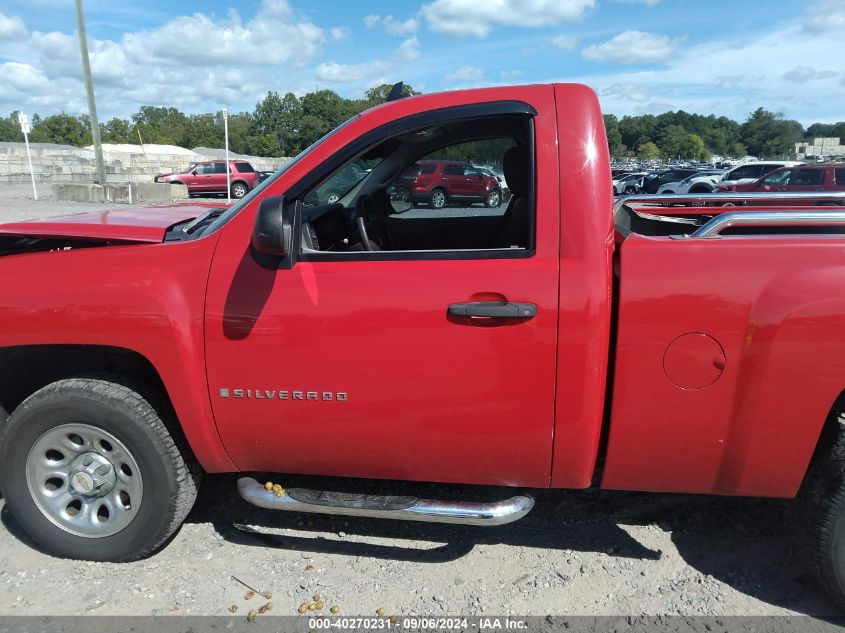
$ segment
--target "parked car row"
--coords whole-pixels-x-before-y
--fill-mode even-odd
[[[271,172],[257,172],[250,163],[242,160],[229,160],[229,176],[227,181],[226,160],[196,162],[191,164],[183,170],[178,172],[158,174],[154,178],[154,182],[186,185],[190,195],[227,194],[227,189],[232,198],[241,199],[258,184],[269,176]]]
[[[615,195],[632,194],[701,194],[729,190],[724,188],[735,185],[751,183],[780,168],[800,166],[805,164],[798,161],[755,161],[742,164],[727,170],[714,168],[703,169],[698,166],[692,167],[675,167],[658,170],[623,173],[614,176],[613,186]]]

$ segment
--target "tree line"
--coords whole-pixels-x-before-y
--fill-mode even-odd
[[[714,155],[741,157],[748,154],[764,158],[781,158],[794,151],[794,143],[821,136],[837,136],[845,139],[845,122],[830,124],[816,123],[805,129],[798,121],[785,119],[783,115],[758,108],[741,123],[724,116],[691,114],[680,110],[661,114],[617,117],[611,114],[604,115],[610,153],[615,157],[636,157],[646,160],[665,158],[707,159]],[[371,89],[360,99],[347,99],[330,90],[319,90],[300,96],[269,91],[252,112],[229,113],[230,150],[238,153],[262,156],[293,156],[352,116],[386,99],[392,86],[385,84]],[[186,114],[173,107],[143,106],[128,119],[113,118],[99,125],[103,143],[142,143],[169,144],[185,147],[224,147],[223,113]],[[86,146],[92,143],[88,116],[62,113],[42,117],[35,113],[31,118],[30,141]],[[22,137],[17,120],[17,111],[6,118],[0,118],[0,141],[21,141]],[[409,86],[405,86],[405,94],[419,94]]]

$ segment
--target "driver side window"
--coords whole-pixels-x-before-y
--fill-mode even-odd
[[[345,260],[354,254],[379,253],[378,259],[403,258],[450,258],[497,257],[531,256],[535,218],[533,195],[534,186],[533,127],[529,117],[505,116],[453,121],[401,133],[370,146],[325,175],[302,195],[302,259],[331,259],[334,254],[346,253]]]

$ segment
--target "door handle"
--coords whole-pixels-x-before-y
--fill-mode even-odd
[[[537,304],[529,303],[503,302],[493,301],[483,301],[481,302],[457,303],[449,305],[447,312],[450,316],[463,317],[480,317],[514,319],[530,319],[537,315]]]

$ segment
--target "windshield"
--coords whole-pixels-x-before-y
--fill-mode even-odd
[[[256,197],[261,195],[264,190],[274,182],[286,171],[343,128],[361,116],[357,114],[352,117],[316,141],[293,158],[279,167],[271,176],[267,178],[238,202],[227,210],[201,231],[196,234],[197,238],[210,234],[217,230],[237,214]]]
[[[191,172],[197,164],[196,162],[191,162],[187,167],[180,171],[179,171],[175,173],[184,174]]]
[[[358,159],[346,165],[332,175],[318,187],[304,198],[305,206],[313,206],[336,203],[359,184],[382,160],[381,158],[367,160]]]

